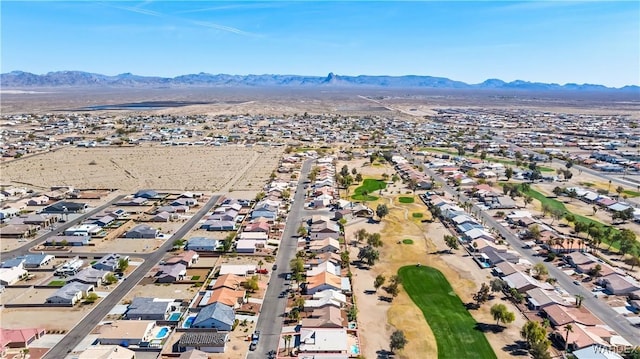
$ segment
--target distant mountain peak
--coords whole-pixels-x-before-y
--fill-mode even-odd
[[[488,79],[481,83],[473,85],[441,77],[411,75],[403,76],[370,76],[366,75],[352,76],[337,75],[331,71],[326,77],[290,75],[242,75],[214,74],[202,72],[195,74],[186,74],[171,78],[136,75],[128,72],[113,76],[77,71],[56,71],[41,75],[20,71],[13,71],[8,73],[0,74],[0,85],[4,88],[49,87],[151,87],[158,86],[167,87],[202,86],[223,86],[232,87],[249,86],[253,87],[266,86],[302,86],[307,87],[322,86],[400,88],[474,89],[516,90],[535,91],[611,91],[640,92],[640,87],[635,85],[625,86],[619,89],[606,87],[602,85],[584,84],[580,85],[572,83],[564,85],[533,82],[517,80],[508,83],[499,79]]]

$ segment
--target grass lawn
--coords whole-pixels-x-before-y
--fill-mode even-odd
[[[66,281],[62,280],[54,280],[50,282],[46,285],[53,287],[63,287],[66,283]]]
[[[424,266],[419,267],[413,265],[400,268],[398,274],[402,281],[402,285],[410,297],[421,310],[434,334],[437,344],[438,358],[496,358],[495,354],[483,333],[475,328],[477,323],[467,310],[464,305],[442,273],[436,269]]]
[[[499,163],[510,166],[516,166],[516,161],[512,160],[488,156],[484,159],[489,162]],[[426,148],[422,148],[421,150],[444,153],[449,154],[453,156],[458,156],[458,150],[453,150],[442,148],[438,148],[428,147]],[[555,170],[551,168],[542,166],[538,166],[541,172],[555,172]],[[476,158],[480,158],[480,156],[466,154],[460,157]],[[527,163],[523,163],[525,164],[520,167],[526,167]]]
[[[629,197],[638,197],[640,196],[640,192],[631,190],[624,190],[622,193],[627,195]]]
[[[568,211],[565,206],[562,202],[552,198],[548,198],[543,194],[537,191],[532,189],[523,192],[526,194],[541,202],[542,205],[546,204],[553,210],[558,210],[562,211],[566,213],[571,213],[573,212]],[[582,222],[587,224],[592,223],[594,224],[602,230],[606,227],[611,227],[601,222],[592,219],[578,214],[573,213],[575,217],[577,222]],[[614,248],[619,249],[619,243],[615,242],[611,247]],[[613,228],[612,236],[619,232],[617,228]],[[603,238],[602,243],[608,245],[609,241]],[[575,201],[579,201],[577,198]]]
[[[411,239],[403,239],[402,242],[404,244],[412,244],[415,242]]]
[[[358,187],[354,190],[354,194],[351,198],[355,200],[368,201],[375,201],[379,197],[371,195],[371,194],[382,189],[386,188],[386,184],[383,180],[369,179],[364,179],[362,185]],[[365,197],[364,192],[368,193]]]
[[[415,218],[423,218],[424,214],[423,216],[423,213],[414,212],[416,213],[412,213],[412,217]]]
[[[191,280],[198,280],[200,279],[200,275],[194,275],[196,276],[192,276]]]
[[[400,203],[406,203],[404,204],[414,203],[414,198],[412,197],[399,197],[398,199]]]
[[[299,147],[295,149],[295,152],[300,153],[313,150],[317,150],[315,148],[311,147]]]

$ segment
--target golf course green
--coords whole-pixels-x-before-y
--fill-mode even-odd
[[[448,281],[440,271],[431,267],[411,265],[400,268],[398,274],[402,281],[402,285],[410,297],[421,310],[435,336],[438,352],[438,358],[480,358],[484,359],[497,358],[484,334],[475,328],[477,323],[467,310],[460,298],[456,295]]]

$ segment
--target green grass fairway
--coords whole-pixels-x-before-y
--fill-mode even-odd
[[[418,267],[412,265],[400,268],[398,274],[402,281],[403,287],[414,302],[421,310],[435,336],[437,342],[438,358],[497,358],[483,333],[475,329],[476,322],[467,310],[442,273],[436,269],[424,266]]]
[[[383,180],[369,179],[364,179],[362,185],[356,188],[352,197],[352,199],[356,200],[367,201],[375,201],[379,197],[371,195],[377,191],[386,188],[386,184]],[[363,194],[366,190],[367,194],[365,197]]]
[[[413,203],[414,203],[414,198],[412,197],[399,197],[398,199],[400,203],[408,204]]]
[[[572,213],[566,209],[564,203],[552,198],[548,198],[543,194],[537,191],[530,189],[530,190],[522,192],[541,202],[541,204],[546,204],[554,210],[558,210],[562,211],[566,213]],[[599,227],[602,231],[607,225],[603,223],[581,215],[573,213],[575,217],[577,222],[582,222],[587,224],[593,223],[597,227]],[[614,242],[611,248],[619,249],[619,242]],[[613,228],[613,232],[612,236],[616,234],[619,230],[617,228]],[[602,243],[608,245],[610,241],[604,238]],[[574,200],[577,203],[582,203],[578,198]]]
[[[416,213],[412,213],[412,217],[415,218],[423,218],[424,215],[422,213],[414,212]]]
[[[411,239],[403,239],[402,242],[403,244],[407,244],[410,245],[414,243],[415,242]]]
[[[631,190],[625,190],[624,189],[623,194],[625,194],[629,197],[636,197],[640,196],[640,192]]]

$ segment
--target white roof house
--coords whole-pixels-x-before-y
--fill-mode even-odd
[[[327,260],[327,261],[321,263],[308,270],[307,271],[307,276],[313,276],[319,274],[323,272],[328,272],[338,276],[340,276],[341,272],[341,268],[337,265],[332,262]]]
[[[257,266],[255,265],[241,265],[225,264],[221,264],[219,275],[229,274],[233,274],[237,275],[244,276],[255,273]]]
[[[306,328],[302,327],[300,331],[300,344],[299,349],[300,353],[346,353],[348,349],[347,334],[346,329],[342,328],[333,328],[329,329],[321,328]]]
[[[19,281],[23,276],[27,275],[27,271],[19,267],[12,267],[10,268],[0,268],[0,284],[7,286],[8,285],[12,285]]]

